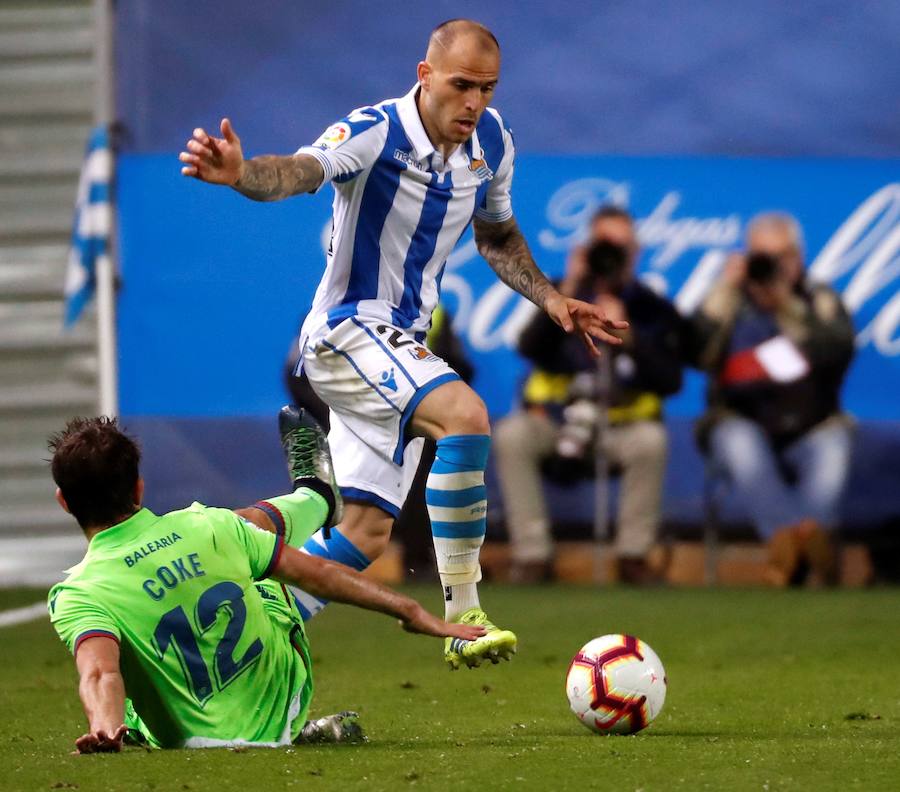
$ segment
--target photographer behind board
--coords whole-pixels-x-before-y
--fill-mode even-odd
[[[809,574],[813,583],[832,583],[837,570],[830,532],[837,522],[839,502],[848,476],[851,447],[851,421],[840,411],[840,389],[855,348],[852,322],[838,295],[827,285],[809,282],[804,276],[802,230],[792,215],[765,212],[748,223],[745,254],[734,255],[692,321],[694,355],[699,366],[709,373],[707,412],[698,426],[701,445],[726,475],[762,539],[768,543],[770,583],[777,585],[800,584]]]
[[[597,376],[597,364],[579,342],[541,314],[536,315],[520,336],[519,352],[535,365],[522,390],[522,407],[498,423],[493,437],[512,555],[512,579],[519,582],[538,582],[552,576],[553,544],[541,482],[542,471],[570,480],[592,473],[598,424],[606,426],[602,440],[608,462],[622,472],[615,547],[620,581],[642,585],[654,579],[645,559],[655,540],[660,522],[662,489],[668,440],[662,420],[662,400],[681,389],[682,320],[670,303],[634,278],[634,269],[639,251],[633,219],[624,209],[606,205],[592,217],[587,244],[572,251],[560,292],[598,305],[609,318],[629,321],[621,347],[604,347],[605,383]]]

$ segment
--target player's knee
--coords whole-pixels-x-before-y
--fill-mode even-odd
[[[465,435],[469,434],[490,435],[490,425],[485,404],[473,391],[469,391],[466,398],[462,398],[452,404],[444,422],[447,435]]]

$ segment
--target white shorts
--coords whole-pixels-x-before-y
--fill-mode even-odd
[[[302,366],[315,392],[330,408],[331,427],[329,437],[336,477],[344,497],[373,503],[395,516],[399,513],[415,474],[422,448],[421,438],[408,442],[405,436],[406,427],[420,401],[436,387],[460,378],[446,363],[406,332],[379,320],[370,320],[354,316],[345,320],[314,345],[308,343],[303,353]]]

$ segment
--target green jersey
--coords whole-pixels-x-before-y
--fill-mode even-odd
[[[296,737],[305,721],[312,692],[309,654],[300,616],[286,587],[265,579],[276,564],[283,545],[282,539],[243,520],[231,511],[194,504],[187,509],[159,516],[146,509],[92,537],[85,558],[48,594],[52,625],[74,655],[81,641],[100,634],[120,642],[121,669],[133,714],[127,725],[140,729],[152,744],[164,747],[198,747],[227,744],[286,744]]]

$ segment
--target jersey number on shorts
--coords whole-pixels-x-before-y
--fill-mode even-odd
[[[402,334],[400,330],[387,325],[381,324],[376,327],[376,331],[381,335],[385,335],[389,334],[387,341],[392,348],[397,349],[416,343],[413,339],[405,338],[401,338]]]
[[[219,608],[225,605],[230,607],[230,619],[216,648],[214,658],[214,671],[217,690],[221,690],[258,659],[263,649],[262,641],[257,637],[244,653],[240,660],[235,661],[233,653],[243,631],[246,618],[246,606],[243,600],[243,590],[235,582],[225,581],[210,587],[199,598],[196,609],[197,633],[202,636],[215,624]],[[202,657],[196,636],[189,619],[182,607],[178,606],[164,614],[157,626],[153,636],[153,645],[161,661],[170,645],[174,644],[175,652],[193,694],[201,704],[214,692],[210,672]]]

